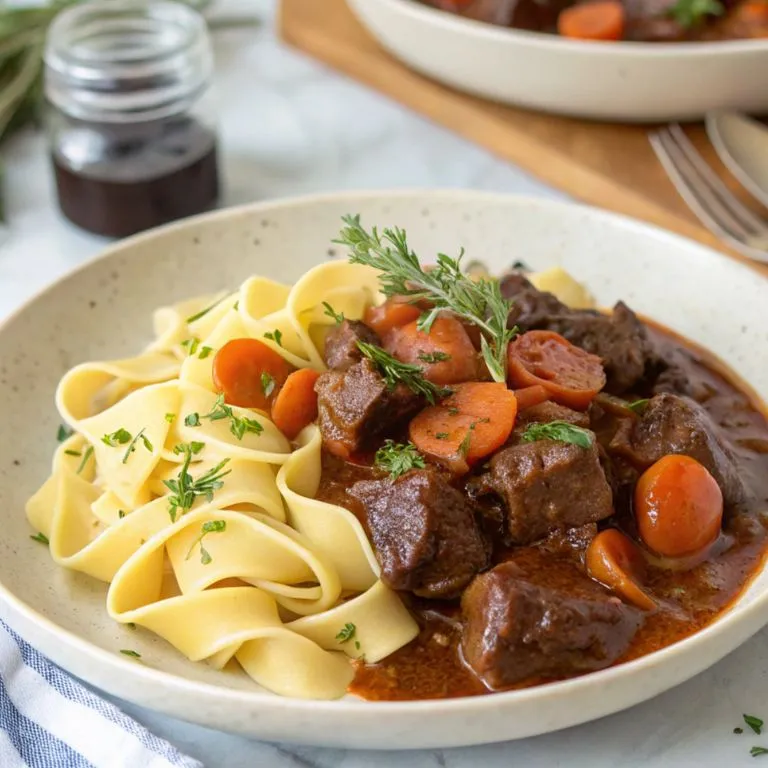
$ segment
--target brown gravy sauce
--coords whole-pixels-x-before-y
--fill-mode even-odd
[[[768,537],[768,424],[765,408],[754,391],[712,353],[646,319],[650,333],[666,357],[674,357],[694,386],[695,397],[708,411],[733,446],[738,466],[753,496],[743,510],[727,515],[719,550],[714,549],[710,557],[688,571],[675,571],[649,566],[646,590],[658,600],[660,610],[648,616],[619,664],[680,641],[708,625],[733,603],[762,565]],[[446,698],[491,693],[462,662],[460,656],[460,610],[457,602],[442,603],[405,596],[406,601],[422,630],[417,638],[378,664],[358,664],[350,692],[370,700],[404,700]],[[344,506],[365,522],[363,510],[344,490],[354,482],[371,476],[371,470],[362,465],[345,464],[326,457],[318,498]],[[546,554],[546,568],[539,569],[540,580],[552,586],[569,581],[577,567],[574,556]],[[544,557],[538,545],[514,548],[496,558],[530,562]],[[529,679],[513,687],[522,688],[545,682],[541,679]]]

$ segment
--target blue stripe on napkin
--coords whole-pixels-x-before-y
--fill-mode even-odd
[[[7,768],[28,766],[34,768],[203,768],[201,763],[180,753],[174,746],[150,733],[142,726],[113,705],[94,694],[42,656],[0,620],[0,748],[0,766]]]

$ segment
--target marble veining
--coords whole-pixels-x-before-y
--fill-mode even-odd
[[[337,189],[413,187],[463,187],[556,197],[561,194],[544,186],[530,176],[283,46],[273,35],[274,3],[270,0],[250,0],[239,8],[256,6],[265,21],[260,29],[223,32],[216,40],[218,92],[226,190],[222,205],[296,194]],[[752,745],[768,746],[768,735],[734,734],[744,712],[768,719],[768,631],[762,632],[713,668],[685,684],[646,703],[594,723],[523,741],[474,748],[394,753],[351,751],[268,744],[184,723],[124,702],[115,702],[147,726],[208,766],[234,768],[255,766],[331,768],[431,768],[588,766],[592,768],[691,766],[757,766],[748,753]],[[76,230],[57,213],[43,136],[29,132],[16,137],[5,151],[8,226],[0,236],[0,321],[49,282],[99,252],[106,241]],[[235,5],[225,0],[224,9]]]

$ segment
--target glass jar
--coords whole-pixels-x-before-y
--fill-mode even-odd
[[[48,105],[47,119],[59,205],[65,216],[85,230],[118,238],[213,207],[219,193],[216,142],[211,102],[212,53],[205,21],[198,12],[183,4],[164,0],[96,0],[61,11],[49,29],[45,52],[45,92]]]

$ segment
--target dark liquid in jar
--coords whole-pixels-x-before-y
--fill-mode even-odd
[[[189,116],[140,126],[84,126],[78,135],[77,129],[70,130],[53,153],[53,164],[60,208],[66,217],[79,226],[93,233],[113,237],[123,237],[177,219],[203,212],[214,206],[219,194],[219,184],[215,133]],[[87,155],[85,162],[77,155]]]

